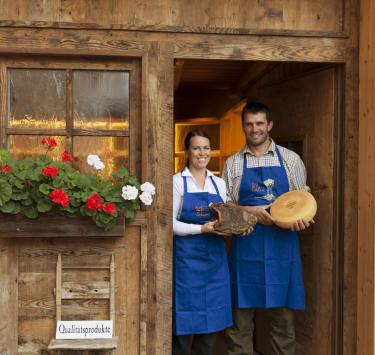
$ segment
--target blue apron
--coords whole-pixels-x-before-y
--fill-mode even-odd
[[[244,237],[237,236],[232,238],[229,261],[229,265],[231,277],[232,303],[234,308],[261,308],[284,307],[295,309],[305,309],[305,303],[304,288],[298,234],[289,230],[280,228],[275,225],[268,226],[257,223],[251,235]],[[279,166],[247,168],[246,155],[244,153],[244,166],[239,195],[239,204],[248,206],[267,205],[280,195],[289,191],[289,183],[279,150],[276,146],[276,151],[278,158]]]
[[[179,335],[188,334],[211,333],[226,328],[232,324],[230,293],[230,281],[226,251],[223,237],[213,234],[199,234],[197,235],[175,236],[174,242],[173,325],[173,334]],[[209,203],[223,202],[213,178],[211,180],[216,190],[216,194],[211,194],[207,192],[191,193],[187,192],[187,185],[186,176],[183,176],[184,186],[184,193],[180,221],[186,223],[199,224],[203,225],[211,219],[211,213],[209,207]]]

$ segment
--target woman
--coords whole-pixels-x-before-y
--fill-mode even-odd
[[[209,136],[203,131],[191,131],[185,138],[185,149],[188,157],[186,166],[183,171],[174,175],[173,180],[174,191],[173,196],[174,263],[174,273],[173,332],[173,355],[212,355],[216,332],[225,328],[232,324],[229,275],[224,240],[214,229],[209,204],[226,201],[226,188],[223,180],[213,175],[207,168],[211,153]]]

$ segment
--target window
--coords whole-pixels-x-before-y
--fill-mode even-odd
[[[50,153],[57,161],[65,149],[72,153],[74,158],[74,165],[82,171],[89,169],[86,163],[87,154],[98,154],[106,165],[103,175],[107,176],[120,165],[135,169],[135,161],[140,160],[139,134],[135,134],[130,144],[130,126],[134,123],[134,129],[138,130],[140,126],[139,111],[139,71],[137,62],[129,60],[129,64],[117,61],[80,63],[70,62],[46,61],[45,65],[33,62],[20,65],[14,62],[5,66],[5,79],[7,88],[2,98],[6,105],[1,109],[5,113],[5,122],[1,123],[3,144],[17,157],[44,154],[46,149],[40,145],[41,138],[52,136],[58,141],[58,148]],[[131,171],[139,176],[140,168]],[[130,164],[130,150],[134,153]]]

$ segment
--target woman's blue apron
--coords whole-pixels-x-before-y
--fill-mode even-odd
[[[261,308],[284,307],[295,309],[305,309],[305,299],[301,260],[299,248],[299,238],[297,233],[286,229],[282,229],[273,224],[269,226],[257,223],[251,235],[245,237],[237,236],[232,238],[229,261],[229,265],[231,277],[232,305],[236,308]],[[244,153],[244,166],[239,195],[239,204],[247,206],[267,205],[280,195],[289,191],[289,183],[279,150],[276,146],[276,151],[280,166],[247,168],[246,155]]]
[[[174,279],[173,290],[174,294],[173,305],[173,333],[177,335],[189,334],[210,333],[226,328],[232,324],[230,293],[230,281],[226,251],[223,237],[215,234],[197,234],[199,235],[174,236]],[[187,192],[187,179],[183,175],[184,187],[184,193],[180,221],[186,223],[199,224],[203,225],[211,219],[211,213],[209,207],[209,203],[223,202],[213,178],[211,180],[216,190],[216,194],[211,194],[207,192],[191,193]]]

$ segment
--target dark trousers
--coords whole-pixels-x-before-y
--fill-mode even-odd
[[[268,345],[266,355],[295,355],[296,348],[296,344],[294,322],[294,314],[292,310],[285,308],[271,308],[266,311],[270,326],[270,332],[267,343]],[[233,309],[233,326],[227,329],[227,335],[228,355],[254,355],[253,343],[254,323],[254,317],[255,309],[251,308],[244,308],[242,309]]]
[[[172,355],[213,355],[213,351],[216,335],[216,333],[209,333],[207,334],[177,335],[173,335],[172,342]]]

